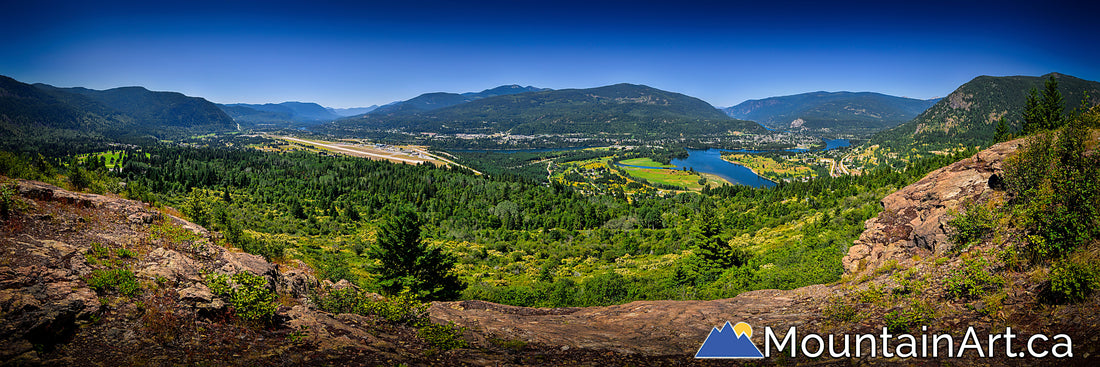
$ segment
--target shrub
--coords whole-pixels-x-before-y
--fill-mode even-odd
[[[827,318],[839,322],[851,322],[856,321],[859,317],[859,311],[852,303],[840,297],[830,297],[822,311],[823,315]]]
[[[126,297],[131,297],[135,295],[140,291],[141,287],[138,283],[136,277],[130,270],[124,269],[96,269],[91,274],[87,280],[88,285],[94,290],[102,294],[113,290]]]
[[[934,311],[931,305],[918,301],[914,301],[908,307],[891,311],[884,316],[884,320],[887,328],[890,332],[897,333],[904,333],[923,325],[927,326],[935,317]]]
[[[1054,263],[1050,275],[1050,290],[1058,300],[1068,302],[1079,302],[1084,300],[1095,290],[1100,288],[1100,265],[1075,259],[1068,259]]]
[[[460,336],[462,329],[456,327],[453,323],[441,324],[432,323],[428,313],[429,304],[418,301],[412,292],[405,290],[392,297],[377,300],[366,293],[353,287],[338,290],[323,290],[312,297],[319,308],[325,311],[335,313],[352,313],[367,316],[377,316],[391,323],[403,325],[416,328],[418,336],[433,346],[445,350],[466,347],[466,342]]]
[[[1004,279],[991,274],[989,261],[982,257],[975,257],[970,259],[964,260],[964,265],[950,274],[945,281],[945,289],[952,298],[975,298],[982,297],[987,291],[1004,286]]]
[[[246,233],[239,238],[239,245],[241,249],[248,253],[261,256],[270,261],[283,258],[287,247],[287,241],[276,239],[257,238]]]
[[[137,254],[133,251],[125,248],[118,248],[116,251],[116,255],[120,258],[135,258]]]
[[[1067,127],[1058,132],[1043,133],[1033,137],[1005,165],[1005,182],[1015,204],[1014,213],[1018,218],[1019,226],[1026,232],[1028,240],[1027,252],[1032,261],[1043,261],[1061,258],[1100,236],[1100,181],[1094,179],[1100,175],[1100,155],[1085,146],[1090,133],[1079,117],[1070,121]]]
[[[15,181],[0,181],[0,220],[8,220],[12,214],[25,209],[26,204],[19,198],[17,185]]]
[[[448,321],[446,324],[434,323],[429,322],[417,329],[417,335],[431,345],[442,350],[447,350],[466,347],[467,345],[466,341],[460,337],[461,328],[459,328],[452,322]]]
[[[89,250],[84,255],[85,259],[88,263],[93,265],[103,263],[114,268],[115,262],[111,261],[111,251],[107,246],[93,241]]]
[[[993,228],[993,214],[985,205],[973,204],[968,206],[962,214],[954,217],[946,223],[952,230],[949,236],[950,240],[955,244],[953,250],[958,251],[962,250],[980,242],[984,237],[990,233]]]
[[[875,285],[872,285],[861,291],[856,292],[855,297],[859,302],[864,303],[877,303],[881,302],[885,300],[885,294],[883,290]]]
[[[278,306],[275,293],[267,287],[267,279],[246,271],[237,273],[230,277],[218,274],[207,274],[205,278],[207,285],[214,294],[227,299],[232,306],[236,315],[245,320],[256,322],[265,322],[270,320]]]

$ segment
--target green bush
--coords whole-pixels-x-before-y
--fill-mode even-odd
[[[1059,131],[1042,133],[1031,138],[1005,165],[1005,182],[1015,205],[1014,214],[1018,219],[1018,226],[1025,230],[1028,238],[1028,255],[1032,261],[1045,261],[1060,258],[1100,237],[1100,181],[1095,179],[1100,176],[1100,155],[1085,146],[1091,135],[1080,116],[1071,120],[1066,128]]]
[[[980,298],[989,291],[1004,286],[1004,279],[991,273],[990,264],[984,257],[976,257],[965,260],[961,268],[957,269],[945,279],[945,289],[952,298],[960,299],[965,298]]]
[[[91,274],[87,280],[88,285],[94,290],[102,294],[112,290],[116,291],[122,296],[131,297],[140,292],[141,287],[137,280],[135,275],[130,270],[124,269],[95,269]]]
[[[418,336],[433,346],[445,350],[466,347],[466,342],[461,337],[462,328],[457,328],[453,323],[437,324],[431,321],[428,311],[429,304],[421,302],[410,291],[406,290],[388,298],[376,300],[366,293],[353,287],[336,290],[322,290],[318,293],[313,295],[313,300],[321,310],[333,313],[352,313],[367,316],[377,316],[389,322],[416,328]]]
[[[0,220],[6,220],[14,213],[25,209],[26,204],[19,198],[17,182],[5,180],[0,182]]]
[[[460,337],[461,329],[452,322],[449,321],[445,324],[429,322],[418,328],[417,335],[431,345],[442,350],[447,350],[466,347],[468,343]]]
[[[983,205],[974,204],[968,206],[962,214],[956,216],[947,222],[948,227],[953,229],[949,236],[951,242],[955,244],[953,251],[959,251],[978,243],[993,230],[994,217],[990,210]]]
[[[1100,288],[1100,265],[1074,259],[1068,259],[1055,263],[1051,270],[1050,277],[1050,290],[1060,300],[1068,302],[1079,302],[1084,300],[1094,291]]]
[[[134,258],[138,255],[134,251],[124,248],[118,248],[116,251],[116,255],[120,258]]]
[[[110,259],[110,249],[106,246],[97,242],[93,242],[89,250],[85,253],[85,257],[88,262],[93,264],[97,263],[97,260],[106,259]]]
[[[241,249],[248,253],[261,256],[270,261],[284,258],[285,250],[288,246],[286,241],[275,239],[256,238],[247,234],[243,234],[240,238],[239,245]]]
[[[856,321],[859,317],[859,311],[853,304],[853,302],[840,297],[830,297],[822,311],[823,316],[834,321],[846,323]]]
[[[884,316],[885,325],[890,332],[895,333],[904,333],[915,329],[920,326],[927,326],[935,318],[935,314],[931,305],[918,301],[914,301],[908,307],[891,311]]]
[[[237,316],[248,321],[268,321],[274,314],[278,306],[275,293],[267,287],[267,280],[263,277],[246,271],[237,273],[230,277],[219,274],[209,274],[205,276],[206,283],[213,293],[228,300]]]

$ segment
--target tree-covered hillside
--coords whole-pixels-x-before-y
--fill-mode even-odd
[[[132,118],[137,127],[153,131],[159,128],[173,128],[218,131],[234,130],[236,127],[231,118],[214,104],[204,99],[196,97],[189,97],[177,92],[154,92],[141,87],[123,87],[105,90],[96,90],[84,88],[58,88],[43,84],[36,84],[35,87],[54,93],[67,93],[81,95]]]
[[[485,98],[530,92],[543,91],[548,89],[532,87],[533,86],[522,87],[518,85],[506,85],[478,92],[460,93],[462,94],[442,92],[427,93],[408,100],[394,103],[379,107],[368,113],[375,115],[398,115],[429,111],[461,104]]]
[[[755,123],[730,118],[704,101],[688,96],[639,85],[618,84],[610,86],[588,89],[573,89],[533,92],[487,98],[422,113],[383,115],[377,111],[359,118],[340,121],[331,126],[326,126],[323,131],[353,133],[372,130],[387,130],[396,129],[408,132],[451,133],[480,133],[484,134],[505,133],[526,135],[545,134],[579,134],[589,136],[617,136],[641,138],[724,135],[739,133],[760,133],[766,131]]]
[[[870,143],[889,148],[898,153],[933,151],[986,145],[993,141],[998,122],[1003,118],[1010,132],[1021,130],[1025,104],[1029,91],[1034,88],[1041,90],[1045,80],[1052,76],[1058,80],[1058,89],[1063,97],[1068,111],[1078,108],[1086,94],[1090,96],[1092,104],[1100,100],[1100,83],[1055,73],[1040,77],[1020,76],[997,77],[980,76],[963,85],[913,120],[888,131],[875,135]]]
[[[151,135],[164,138],[188,136],[193,134],[235,130],[236,126],[231,118],[211,103],[203,99],[172,92],[152,92],[140,87],[129,87],[100,91],[82,88],[58,88],[43,84],[30,85],[0,75],[0,132],[4,133],[0,142],[0,147],[13,150],[24,150],[35,147],[55,150],[70,145],[81,145],[104,139],[113,141],[138,139]]]

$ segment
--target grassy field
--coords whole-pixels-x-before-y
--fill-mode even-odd
[[[814,176],[814,169],[809,165],[800,161],[791,159],[775,158],[753,154],[723,154],[722,158],[727,161],[747,167],[759,175],[773,181],[777,182],[781,180],[787,181]]]
[[[118,167],[125,155],[124,151],[118,150],[120,151],[110,151],[87,154],[79,155],[78,160],[83,163],[90,157],[94,156],[98,158],[99,157],[105,158],[106,164],[106,168],[111,169]],[[148,156],[148,153],[145,154]]]
[[[661,168],[675,168],[676,166],[668,164],[663,164],[655,161],[650,158],[647,157],[643,158],[637,158],[622,160],[617,163],[625,165],[639,166]]]
[[[703,186],[698,183],[700,176],[686,171],[667,169],[653,169],[630,167],[620,167],[632,177],[646,180],[652,183],[659,184],[664,184],[682,187],[692,190],[701,190]]]

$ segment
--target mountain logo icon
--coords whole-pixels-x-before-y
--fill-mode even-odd
[[[697,352],[695,358],[702,359],[763,358],[763,355],[751,340],[752,332],[752,328],[748,323],[740,322],[732,326],[728,320],[721,329],[714,327]]]

